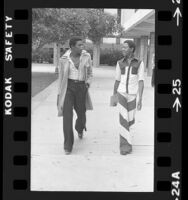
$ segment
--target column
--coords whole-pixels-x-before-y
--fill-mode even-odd
[[[150,39],[149,50],[148,57],[149,55],[148,60],[148,66],[147,75],[150,76],[152,75],[152,57],[154,52],[155,54],[155,33],[153,32],[150,33]]]
[[[54,55],[53,59],[53,63],[55,66],[55,73],[58,73],[58,68],[60,56],[60,45],[58,43],[54,43],[54,52],[53,57]]]
[[[136,47],[135,51],[135,55],[139,60],[140,58],[140,51],[141,39],[139,38],[135,38],[134,40]]]
[[[147,69],[147,56],[148,42],[148,37],[147,36],[143,36],[141,37],[140,46],[140,59],[144,62],[145,72]]]
[[[57,48],[56,43],[54,43],[53,50],[53,63],[56,67],[57,61]]]
[[[120,37],[117,37],[116,40],[116,44],[119,45],[120,43]]]
[[[117,22],[120,26],[121,24],[121,9],[117,9],[117,17],[118,15]],[[118,44],[119,46],[120,42],[120,38],[119,35],[116,39],[116,44]]]

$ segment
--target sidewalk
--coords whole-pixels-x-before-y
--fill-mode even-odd
[[[54,73],[55,71],[55,65],[51,64],[46,64],[32,63],[32,72],[42,72],[40,73],[45,72],[46,74],[46,72],[50,73]]]
[[[57,95],[57,80],[47,88],[33,98],[32,99],[31,153],[31,190],[52,191],[112,191],[149,192],[153,191],[153,178],[154,165],[153,167],[154,151],[154,113],[153,109],[154,97],[154,92],[150,85],[150,77],[145,79],[145,86],[143,100],[143,109],[136,113],[136,124],[134,132],[133,145],[133,153],[123,157],[119,153],[118,114],[117,108],[109,106],[110,99],[113,89],[115,68],[106,66],[101,68],[94,68],[94,79],[90,91],[94,107],[94,111],[87,111],[87,131],[84,135],[83,140],[79,140],[75,130],[75,139],[73,151],[71,155],[64,155],[63,144],[63,136],[62,117],[57,117],[56,99]]]

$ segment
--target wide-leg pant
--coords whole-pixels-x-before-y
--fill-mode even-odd
[[[120,151],[122,154],[131,152],[132,150],[132,136],[131,129],[133,125],[135,122],[136,103],[136,95],[132,95],[125,93],[118,93],[118,100],[119,118],[119,124],[120,142]]]
[[[84,82],[76,82],[68,80],[67,92],[66,92],[64,104],[63,115],[63,122],[64,142],[64,149],[70,151],[72,150],[73,145],[74,141],[73,124],[73,109],[76,111],[77,117],[75,128],[78,133],[81,133],[85,127],[86,123],[86,104],[85,104],[87,88]]]

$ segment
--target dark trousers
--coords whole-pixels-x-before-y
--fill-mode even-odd
[[[64,149],[71,151],[73,146],[74,141],[73,124],[73,109],[76,111],[77,117],[75,128],[78,133],[81,133],[85,127],[86,121],[86,104],[85,104],[87,88],[86,87],[85,82],[76,82],[69,80],[68,81],[67,92],[66,92],[64,104],[63,115],[63,121],[64,141]]]

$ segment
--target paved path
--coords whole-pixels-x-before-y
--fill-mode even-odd
[[[32,63],[32,72],[39,72],[43,73],[41,72],[48,73],[46,72],[50,73],[54,73],[55,71],[55,65],[49,64],[44,64]]]
[[[57,92],[57,80],[47,88],[32,99],[32,125],[31,129],[32,133],[31,138],[32,145],[31,152],[31,190],[52,191],[129,191],[135,192],[144,191],[149,192],[153,191],[153,170],[154,134],[153,130],[154,124],[154,113],[153,109],[154,99],[154,92],[150,85],[150,78],[146,78],[143,100],[143,107],[142,111],[136,113],[136,124],[134,132],[133,145],[133,151],[131,155],[121,156],[119,152],[118,115],[117,108],[109,106],[110,97],[112,93],[114,81],[114,67],[103,67],[101,68],[94,68],[94,80],[90,92],[95,110],[87,112],[87,131],[84,136],[83,140],[79,140],[75,130],[75,139],[73,151],[71,155],[64,155],[63,145],[62,118],[57,116],[56,100]]]

